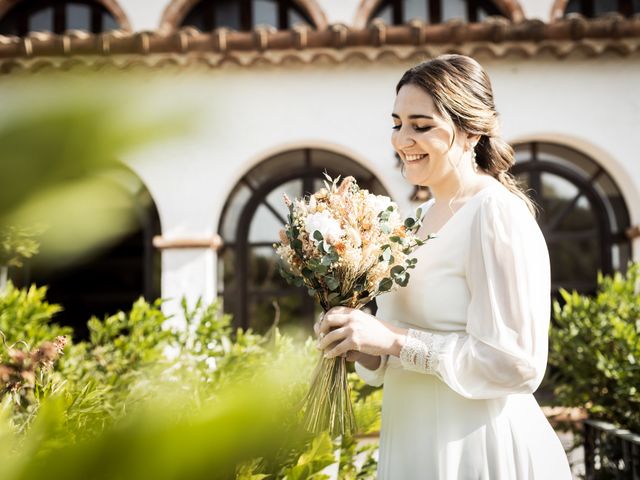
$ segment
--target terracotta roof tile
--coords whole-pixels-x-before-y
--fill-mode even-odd
[[[303,27],[280,31],[269,28],[258,28],[248,33],[222,29],[205,34],[192,27],[164,34],[150,31],[131,32],[117,31],[100,34],[72,31],[59,35],[47,33],[33,33],[26,37],[0,37],[0,72],[7,72],[17,68],[42,69],[42,60],[60,68],[71,65],[70,58],[77,64],[102,67],[105,62],[122,68],[126,65],[141,64],[152,66],[193,63],[195,56],[203,57],[197,62],[214,67],[228,62],[244,66],[262,63],[278,64],[296,62],[306,63],[328,59],[334,63],[359,58],[369,62],[389,57],[405,60],[416,54],[422,58],[446,51],[455,51],[471,55],[484,54],[499,57],[513,54],[528,57],[545,52],[562,58],[576,51],[592,56],[608,52],[630,55],[640,50],[640,16],[629,18],[615,14],[596,19],[587,19],[575,14],[549,24],[534,19],[513,24],[504,18],[492,18],[480,23],[467,24],[456,20],[432,26],[416,20],[405,25],[387,25],[377,20],[365,29],[350,29],[341,23],[324,30],[313,30]]]

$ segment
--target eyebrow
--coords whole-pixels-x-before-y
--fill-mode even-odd
[[[410,119],[428,119],[433,120],[433,117],[431,116],[419,114],[414,114],[407,117]],[[390,115],[394,118],[400,119],[400,118],[397,114],[393,113]]]

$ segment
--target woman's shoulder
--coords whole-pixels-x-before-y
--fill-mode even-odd
[[[505,216],[514,215],[518,217],[522,216],[532,218],[534,217],[524,199],[519,195],[512,191],[503,184],[498,181],[486,188],[486,194],[482,197],[479,210],[484,214],[491,214],[499,216]]]

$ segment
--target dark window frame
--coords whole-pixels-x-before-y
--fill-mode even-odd
[[[548,142],[530,142],[516,145],[514,148],[522,155],[528,155],[526,159],[517,161],[510,171],[515,175],[528,175],[529,197],[538,205],[542,205],[542,175],[546,173],[560,177],[575,186],[578,191],[572,200],[558,213],[554,217],[543,223],[539,223],[551,252],[553,244],[565,240],[578,240],[589,232],[557,232],[556,229],[571,212],[579,200],[583,196],[588,200],[596,220],[595,231],[590,232],[598,237],[599,270],[604,274],[610,275],[614,272],[613,257],[613,249],[617,246],[623,246],[631,251],[631,243],[624,232],[630,226],[630,216],[625,202],[618,206],[620,210],[618,219],[613,218],[607,206],[608,200],[597,188],[597,184],[604,176],[616,188],[620,198],[625,200],[619,187],[601,164],[582,152],[567,146]],[[576,165],[574,167],[539,158],[539,149],[545,145],[579,156],[594,168],[594,173],[588,173]],[[552,285],[552,294],[557,297],[559,288],[573,289],[585,293],[593,293],[596,288],[596,278],[588,280]],[[624,271],[627,265],[623,263],[619,267]],[[619,223],[614,230],[614,223]]]
[[[115,24],[119,23],[113,13],[103,5],[97,2],[89,0],[58,1],[54,0],[33,0],[19,2],[9,10],[0,19],[0,34],[13,34],[19,36],[25,36],[30,32],[29,25],[29,19],[39,12],[49,8],[53,8],[53,24],[52,33],[58,34],[62,34],[67,30],[75,29],[69,23],[67,16],[67,7],[69,4],[84,5],[90,8],[90,32],[96,34],[104,31],[104,15],[110,16]]]
[[[202,0],[193,5],[185,15],[179,26],[182,27],[189,26],[191,23],[187,23],[197,10],[201,10],[202,28],[203,31],[210,31],[222,27],[229,27],[226,25],[218,24],[215,14],[215,0]],[[290,29],[289,18],[289,12],[293,11],[313,28],[317,28],[311,17],[306,11],[291,0],[268,0],[277,4],[277,17],[278,25],[274,25],[277,29],[282,30]],[[238,0],[239,6],[239,16],[238,23],[240,31],[250,31],[256,26],[254,16],[254,0]]]
[[[565,9],[565,15],[572,13],[579,13],[587,18],[594,18],[611,12],[603,12],[599,14],[596,14],[596,4],[597,0],[569,0]],[[617,0],[617,9],[612,11],[619,13],[626,17],[631,17],[640,12],[640,10],[636,12],[635,9],[633,0]]]
[[[486,15],[499,16],[507,17],[491,0],[466,0],[466,21],[472,23],[478,22],[480,11],[484,10]],[[369,18],[369,22],[379,16],[383,10],[390,7],[391,11],[392,24],[396,25],[400,25],[409,21],[410,19],[405,18],[405,0],[385,0],[378,5]],[[443,2],[447,0],[421,0],[426,2],[426,8],[429,13],[430,24],[438,24],[443,22]]]

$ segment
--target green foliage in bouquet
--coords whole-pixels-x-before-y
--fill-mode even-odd
[[[554,317],[557,325],[552,327],[550,333],[550,352],[549,363],[557,369],[555,379],[557,403],[567,406],[586,407],[591,415],[637,432],[640,431],[640,295],[640,264],[630,264],[626,275],[617,273],[610,277],[598,275],[598,293],[593,297],[560,291],[565,303],[562,307],[559,302],[554,302]]]
[[[422,209],[417,209],[415,217],[408,217],[403,221],[399,218],[397,205],[385,197],[377,196],[359,188],[352,177],[346,177],[338,187],[339,178],[326,177],[325,188],[307,198],[297,201],[286,200],[289,211],[285,228],[281,233],[281,243],[274,246],[282,260],[279,264],[280,273],[288,283],[298,287],[306,287],[310,296],[315,297],[326,312],[333,306],[361,307],[383,292],[391,290],[394,285],[406,286],[410,278],[409,270],[414,269],[418,260],[408,256],[425,242],[415,235],[421,224]],[[311,227],[316,224],[326,232]],[[376,211],[382,202],[384,208]]]

